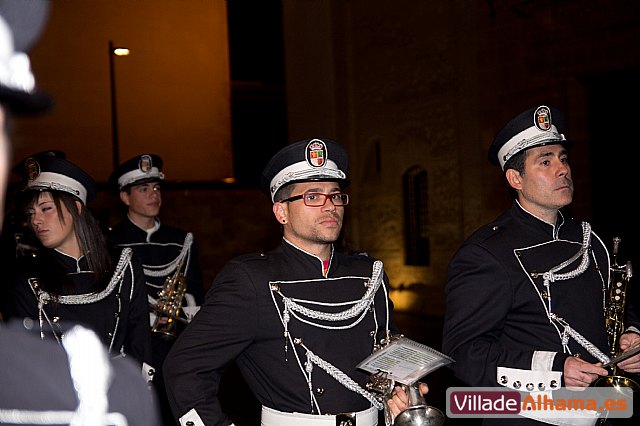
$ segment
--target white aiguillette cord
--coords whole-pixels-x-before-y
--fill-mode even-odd
[[[609,357],[602,352],[592,343],[577,331],[571,327],[567,321],[552,312],[551,295],[551,289],[550,284],[557,281],[572,279],[584,273],[590,264],[589,257],[589,250],[591,238],[591,228],[590,224],[586,222],[582,222],[583,238],[580,251],[570,258],[553,268],[543,274],[544,285],[547,290],[548,298],[548,318],[553,322],[560,324],[564,329],[562,336],[562,344],[566,352],[570,353],[568,345],[568,337],[570,336],[593,356],[604,364],[610,361]],[[556,272],[568,266],[582,256],[581,261],[577,268],[566,273],[560,274],[556,274]]]
[[[350,303],[351,307],[336,313],[331,313],[310,309],[297,302],[301,300],[286,297],[281,293],[278,284],[271,283],[273,302],[277,305],[273,294],[277,293],[282,297],[284,305],[281,320],[284,326],[285,348],[285,355],[288,350],[288,341],[291,337],[288,330],[288,324],[292,316],[305,323],[321,328],[333,330],[351,328],[358,324],[367,313],[367,309],[372,306],[378,289],[382,286],[386,293],[386,289],[383,284],[383,261],[375,260],[372,269],[372,275],[368,283],[366,293],[358,302]],[[361,395],[367,399],[378,409],[382,409],[383,405],[370,393],[364,389],[347,375],[336,367],[319,357],[303,344],[302,339],[294,339],[294,343],[302,346],[305,350],[307,358],[304,369],[305,377],[307,381],[313,406],[315,399],[312,386],[311,375],[314,363],[348,389]],[[304,315],[309,318],[335,322],[355,318],[353,322],[345,326],[336,326],[324,325],[301,317],[298,313]],[[387,321],[386,328],[388,332],[389,313],[387,309]],[[329,303],[315,303],[319,305],[330,305]],[[298,358],[297,352],[293,352]],[[310,301],[303,301],[309,303]]]

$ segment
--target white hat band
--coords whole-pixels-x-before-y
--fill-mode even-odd
[[[274,202],[274,195],[281,187],[290,182],[315,178],[342,179],[346,179],[346,176],[344,172],[340,170],[335,162],[331,160],[327,160],[326,164],[322,167],[313,168],[305,161],[301,161],[288,166],[282,170],[271,180],[270,187],[271,198]]]
[[[547,131],[542,131],[534,126],[530,127],[515,135],[502,146],[498,152],[498,158],[501,168],[504,169],[504,165],[512,156],[525,149],[535,146],[544,144],[546,142],[562,142],[566,140],[563,134],[559,133],[555,125],[551,125],[551,128]]]
[[[28,181],[26,187],[30,189],[38,189],[62,191],[69,193],[77,197],[86,205],[87,192],[86,188],[78,181],[62,174],[51,172],[42,172],[34,179]]]
[[[143,179],[152,179],[156,178],[164,181],[164,174],[156,167],[152,167],[149,171],[145,172],[138,169],[128,172],[119,177],[118,180],[119,189]]]

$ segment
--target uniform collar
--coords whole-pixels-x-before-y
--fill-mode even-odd
[[[83,254],[77,259],[57,249],[50,249],[51,253],[68,269],[75,272],[81,272],[87,269],[87,263]]]
[[[127,218],[132,225],[146,234],[146,241],[149,242],[151,238],[152,235],[159,229],[161,225],[160,220],[158,217],[154,218],[154,225],[153,227],[148,229],[144,229],[139,226],[127,215]]]
[[[556,220],[556,224],[550,224],[526,210],[517,200],[515,200],[513,209],[519,217],[523,221],[542,231],[551,235],[553,239],[557,239],[565,220],[561,211],[559,211]]]
[[[305,257],[309,260],[312,261],[314,269],[317,267],[321,274],[325,276],[322,272],[324,271],[323,259],[300,248],[295,245],[283,237],[283,248],[288,251],[294,252]],[[334,247],[335,246],[331,245],[331,254],[329,262],[329,266],[327,272],[327,277],[331,269],[334,258]]]

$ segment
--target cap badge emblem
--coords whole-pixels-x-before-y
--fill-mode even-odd
[[[313,167],[321,167],[325,166],[327,157],[327,150],[326,146],[324,142],[318,139],[313,139],[308,143],[306,150],[306,160],[309,165]]]
[[[544,106],[540,106],[535,110],[534,115],[534,119],[535,125],[539,130],[544,131],[550,131],[552,124],[551,113],[548,107]]]
[[[152,159],[150,155],[142,155],[140,158],[139,164],[138,166],[140,171],[144,173],[150,173],[152,169],[153,165],[153,163]]]
[[[26,174],[28,178],[29,182],[37,178],[40,174],[41,170],[40,171],[40,166],[37,160],[33,158],[30,158],[26,160],[25,165]]]

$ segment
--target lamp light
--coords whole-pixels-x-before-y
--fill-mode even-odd
[[[109,55],[110,87],[111,107],[112,141],[113,168],[115,169],[119,164],[119,151],[118,128],[116,93],[115,79],[114,56],[128,56],[130,53],[130,49],[123,47],[115,47],[112,41],[109,41]]]

